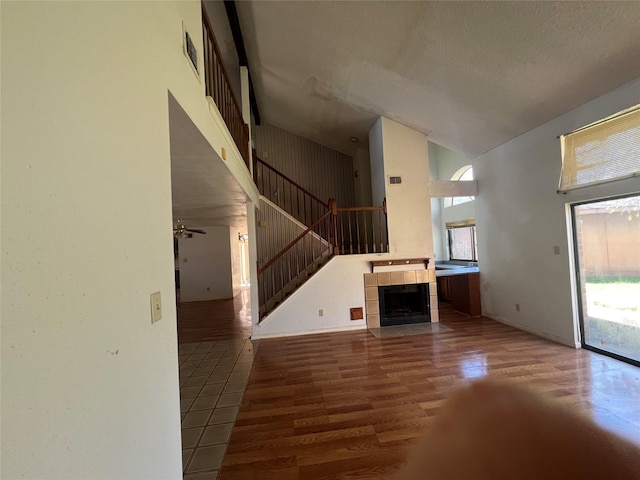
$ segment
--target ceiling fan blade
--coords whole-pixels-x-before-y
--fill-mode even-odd
[[[195,229],[184,229],[188,232],[203,234],[206,234],[207,232],[203,230]]]

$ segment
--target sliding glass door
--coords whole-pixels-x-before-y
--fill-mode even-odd
[[[585,347],[615,356],[640,365],[640,196],[629,196],[574,205],[572,209],[580,304],[582,342]]]

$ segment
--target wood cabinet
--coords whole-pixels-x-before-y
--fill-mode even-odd
[[[480,290],[479,273],[475,273],[456,274],[437,277],[438,289],[438,294],[441,299],[451,303],[456,311],[473,316],[481,315]]]
[[[445,301],[450,302],[450,276],[442,276],[437,278],[437,288],[438,296],[441,300]]]

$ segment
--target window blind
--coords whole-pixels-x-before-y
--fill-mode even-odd
[[[634,176],[640,175],[640,104],[636,106],[571,133],[560,136],[562,155],[562,170],[558,192],[562,193],[570,190],[609,182]]]

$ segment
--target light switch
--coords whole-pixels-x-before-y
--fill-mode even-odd
[[[160,292],[155,292],[150,295],[151,315],[152,323],[159,321],[162,317],[161,294]]]

